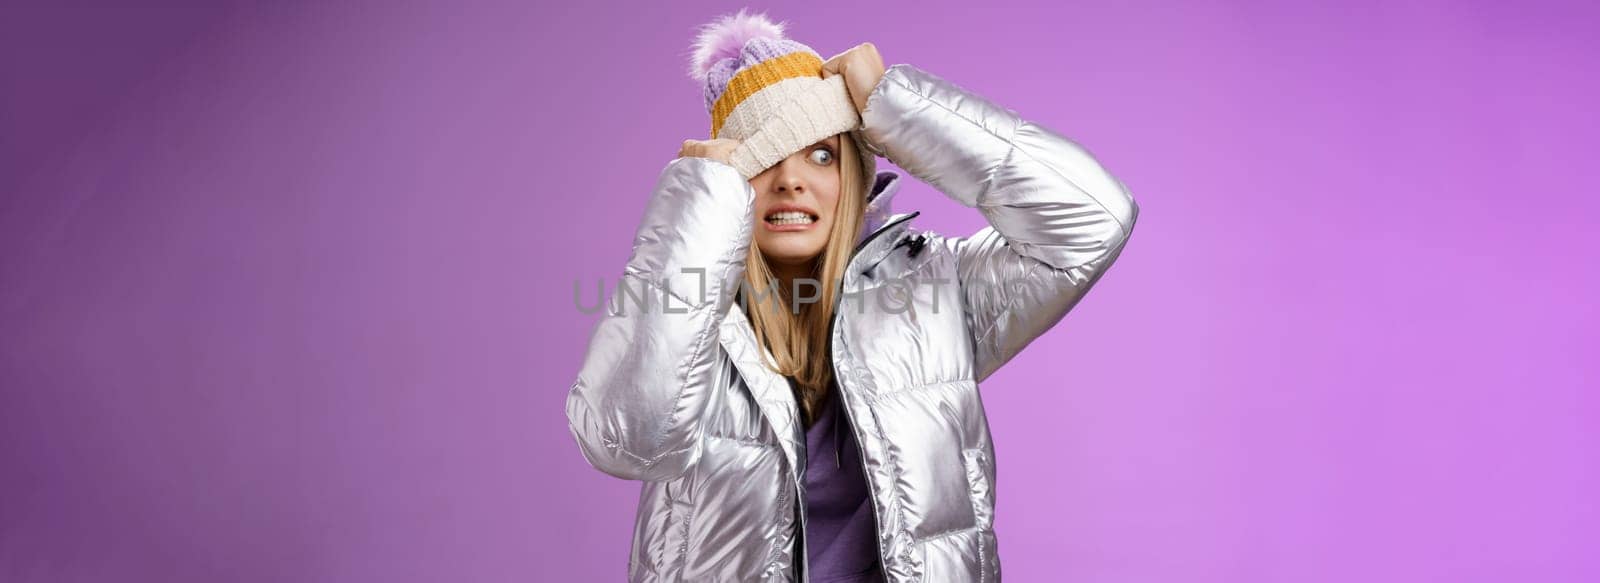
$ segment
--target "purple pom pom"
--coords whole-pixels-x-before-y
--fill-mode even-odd
[[[722,16],[701,27],[694,42],[689,75],[704,84],[714,65],[725,59],[737,57],[747,42],[755,38],[784,39],[784,23],[775,23],[769,20],[764,13],[747,14],[742,8],[738,13]]]

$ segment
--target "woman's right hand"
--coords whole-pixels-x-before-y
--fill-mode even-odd
[[[699,140],[689,139],[684,141],[679,153],[678,157],[697,157],[713,159],[731,165],[731,154],[740,143],[737,139],[720,138],[711,140]]]

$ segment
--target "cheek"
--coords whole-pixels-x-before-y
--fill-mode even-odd
[[[841,183],[841,178],[835,166],[823,188],[819,189],[818,194],[821,199],[820,203],[825,205],[828,208],[836,208],[838,202],[841,197],[842,184]]]
[[[837,214],[840,195],[836,187],[828,190],[819,192],[817,198],[817,203],[820,209],[827,209],[827,214],[830,219]]]

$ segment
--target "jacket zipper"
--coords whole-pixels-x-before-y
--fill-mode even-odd
[[[837,363],[834,359],[835,350],[834,335],[835,325],[839,318],[839,308],[842,296],[836,293],[833,313],[828,326],[829,349],[828,355],[836,386],[841,394],[833,396],[842,399],[839,403],[840,407],[851,426],[851,431],[857,442],[863,478],[869,492],[869,501],[874,517],[874,542],[880,562],[880,569],[888,569],[888,562],[884,556],[881,541],[881,518],[877,507],[878,496],[872,482],[865,474],[867,463],[865,452],[861,447],[861,434],[845,400],[842,396],[844,383],[838,373]],[[885,224],[858,244],[852,252],[851,257],[847,264],[846,276],[848,276],[849,266],[860,252],[871,242],[895,226],[920,215],[920,211],[915,211]],[[801,583],[809,583],[809,541],[806,537],[805,507],[803,503],[800,512],[802,554],[796,560],[803,565]],[[803,490],[803,477],[800,477],[798,486]],[[842,289],[844,277],[837,283]]]

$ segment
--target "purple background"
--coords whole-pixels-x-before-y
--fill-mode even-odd
[[[8,2],[0,29],[0,581],[152,581],[621,581],[638,487],[589,469],[569,436],[562,404],[594,320],[573,309],[572,281],[616,278],[653,180],[684,138],[704,138],[709,123],[683,60],[694,26],[739,3],[429,4],[282,2],[254,6],[192,1],[136,8],[125,2]],[[826,57],[863,40],[1084,142],[1137,194],[1143,213],[1130,248],[1078,311],[983,387],[1000,456],[997,527],[1008,580],[1104,582],[1593,581],[1600,577],[1600,431],[1596,137],[1597,10],[1582,3],[1362,2],[1137,2],[931,7],[916,3],[807,2],[773,12]],[[920,226],[960,235],[982,226],[980,216],[913,181],[897,208],[924,210]]]

